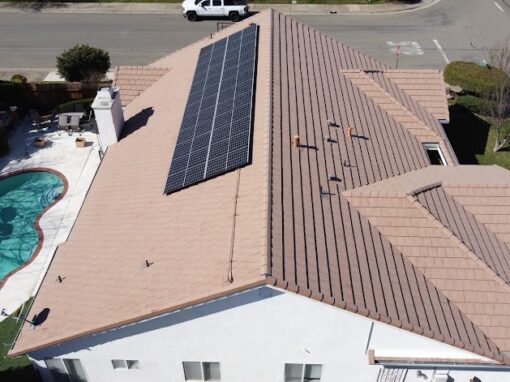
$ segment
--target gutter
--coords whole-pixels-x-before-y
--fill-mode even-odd
[[[510,366],[499,363],[495,361],[475,359],[449,358],[417,358],[393,357],[375,356],[375,349],[369,349],[368,354],[368,361],[369,365],[379,365],[388,368],[424,369],[438,369],[461,370],[494,371],[510,372]]]

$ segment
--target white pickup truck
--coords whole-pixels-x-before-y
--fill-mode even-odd
[[[247,16],[249,11],[246,0],[185,0],[182,4],[182,11],[184,16],[190,21],[195,21],[199,18],[204,17],[228,17],[231,21],[235,22],[239,21],[242,17]]]

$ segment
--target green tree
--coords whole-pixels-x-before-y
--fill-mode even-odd
[[[510,131],[505,131],[504,126],[506,121],[510,116],[510,38],[504,42],[489,50],[491,65],[505,73],[505,76],[486,94],[486,98],[490,100],[490,104],[489,112],[494,121],[494,127],[496,131],[496,142],[493,151],[497,152],[510,144]]]
[[[99,48],[95,48],[85,44],[77,44],[72,48],[63,52],[61,55],[57,56],[57,67],[59,75],[60,75],[68,81],[98,82],[103,79],[110,66],[110,58],[108,52]]]

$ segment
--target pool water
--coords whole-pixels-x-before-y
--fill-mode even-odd
[[[32,255],[39,239],[34,226],[35,219],[41,212],[45,208],[62,194],[64,186],[60,177],[49,172],[35,171],[11,176],[0,180],[0,280],[10,272],[26,262]]]

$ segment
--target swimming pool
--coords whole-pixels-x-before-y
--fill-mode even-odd
[[[56,201],[64,191],[64,182],[58,175],[44,171],[31,171],[12,175],[0,180],[0,281],[7,275],[26,262],[33,255],[39,241],[39,235],[36,229],[36,221],[43,210]]]

